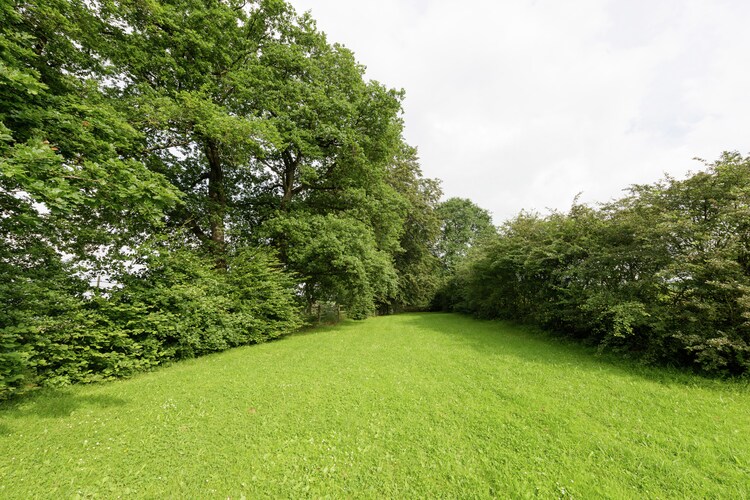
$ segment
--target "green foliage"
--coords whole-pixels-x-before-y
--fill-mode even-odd
[[[162,363],[277,337],[299,326],[298,301],[344,304],[350,317],[363,318],[374,312],[424,304],[434,288],[432,245],[437,184],[422,178],[414,151],[402,141],[401,92],[364,78],[364,68],[345,47],[329,43],[308,14],[298,14],[284,1],[126,0],[13,0],[0,3],[0,304],[0,398],[36,385],[58,385],[124,376]]]
[[[139,273],[118,275],[119,287],[88,299],[79,298],[69,291],[49,290],[49,299],[37,302],[33,317],[16,318],[15,326],[3,329],[3,346],[8,354],[3,360],[4,392],[9,394],[22,388],[21,382],[53,386],[82,382],[92,382],[130,375],[172,360],[184,359],[276,338],[301,326],[299,310],[293,291],[294,283],[280,270],[278,261],[264,250],[243,249],[230,257],[227,272],[216,270],[211,259],[203,258],[186,249],[159,247],[147,250],[138,261],[144,269]],[[43,311],[41,306],[50,302],[56,300],[54,309]]]
[[[300,326],[298,309],[293,292],[293,282],[279,268],[278,260],[261,250],[244,249],[229,257],[227,272],[215,270],[211,262],[187,250],[165,248],[143,260],[147,270],[143,273],[121,279],[125,286],[113,294],[107,304],[114,309],[106,312],[114,319],[125,323],[135,339],[144,342],[158,341],[157,359],[182,359],[276,338]]]
[[[271,235],[279,238],[283,235],[286,251],[286,261],[303,276],[305,297],[309,305],[316,301],[323,300],[340,303],[346,308],[348,316],[355,319],[363,319],[375,311],[375,305],[393,295],[397,284],[397,278],[388,254],[377,249],[372,229],[366,224],[355,218],[330,214],[325,216],[307,214],[300,216],[276,217],[265,226]]]
[[[729,152],[705,170],[683,180],[668,179],[652,186],[633,186],[630,196],[596,209],[575,205],[568,214],[554,213],[544,218],[524,213],[505,225],[496,241],[485,245],[458,277],[452,298],[458,308],[484,316],[527,321],[648,361],[692,366],[705,372],[736,375],[750,370],[750,313],[748,295],[750,288],[750,159]]]
[[[4,2],[0,8],[2,20],[0,42],[0,231],[0,340],[1,398],[39,380],[37,374],[46,370],[36,356],[57,336],[65,336],[68,345],[59,352],[50,346],[49,358],[74,358],[75,343],[81,341],[80,352],[86,352],[88,338],[83,326],[98,327],[84,311],[82,299],[88,285],[75,276],[91,271],[114,272],[121,260],[117,254],[124,243],[136,247],[154,227],[160,226],[163,211],[178,204],[178,195],[161,177],[148,170],[143,164],[124,157],[138,136],[86,74],[98,63],[77,41],[90,20],[85,7],[75,2]]]
[[[434,249],[440,235],[440,218],[436,209],[442,192],[437,180],[422,178],[415,149],[404,146],[389,172],[388,181],[395,191],[399,193],[407,204],[408,208],[404,218],[399,243],[399,247],[394,256],[394,264],[398,279],[397,293],[387,304],[380,304],[380,310],[426,309],[430,304],[440,284],[441,263],[435,254]]]
[[[466,307],[462,302],[459,291],[462,286],[462,276],[469,257],[497,234],[497,229],[493,225],[490,213],[478,206],[469,199],[457,198],[451,198],[438,205],[435,212],[439,222],[439,232],[435,246],[435,252],[442,265],[440,276],[441,280],[430,304],[433,310],[450,311],[466,311]]]
[[[451,198],[440,204],[437,208],[437,215],[441,222],[441,232],[437,245],[437,253],[446,268],[450,271],[455,269],[462,259],[466,258],[470,249],[495,235],[496,230],[492,223],[492,219],[489,212],[474,204],[471,200],[462,198]]]
[[[169,214],[172,225],[189,228],[201,244],[217,256],[217,265],[224,266],[222,254],[234,245],[250,243],[274,245],[287,269],[303,277],[307,302],[338,300],[356,317],[365,317],[379,306],[423,303],[430,292],[428,259],[414,243],[407,251],[401,245],[408,230],[406,220],[414,212],[429,220],[433,202],[420,199],[421,173],[415,158],[403,162],[400,158],[408,148],[402,140],[401,102],[404,93],[364,79],[364,68],[345,47],[329,43],[308,14],[298,14],[285,2],[207,2],[180,0],[143,5],[125,0],[106,2],[96,13],[109,43],[101,49],[123,77],[123,84],[110,90],[143,138],[144,155],[150,168],[165,175],[184,195],[185,203]],[[314,255],[317,248],[332,246],[335,259]],[[392,286],[397,266],[404,276],[399,288]],[[315,242],[328,229],[327,244]],[[357,242],[342,242],[348,236],[359,238]],[[422,246],[428,250],[432,240],[425,240]],[[396,169],[401,180],[392,182]]]

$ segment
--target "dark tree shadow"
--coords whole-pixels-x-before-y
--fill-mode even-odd
[[[331,324],[314,324],[308,325],[296,331],[280,337],[272,341],[281,341],[288,338],[302,336],[316,335],[332,331],[339,331],[353,329],[358,323],[358,321],[347,319],[342,319],[340,322]]]
[[[113,396],[94,394],[76,394],[73,390],[53,389],[41,390],[37,393],[23,396],[0,405],[0,419],[33,417],[42,418],[62,418],[67,417],[73,412],[82,408],[88,407],[109,408],[125,406],[130,401]],[[0,433],[2,433],[4,424],[0,423]],[[10,433],[6,426],[5,435]]]
[[[633,377],[667,385],[685,385],[707,387],[714,389],[734,390],[737,385],[748,386],[748,380],[727,380],[703,376],[689,370],[663,366],[648,365],[633,359],[614,353],[601,353],[594,347],[588,346],[537,328],[506,321],[492,320],[479,320],[467,315],[444,313],[422,313],[410,315],[409,321],[421,328],[430,330],[443,335],[450,336],[452,340],[472,348],[482,354],[492,356],[500,354],[515,357],[525,361],[560,367],[574,367],[578,370],[601,373],[608,373],[623,377]],[[467,320],[476,321],[479,327],[470,332],[462,331],[461,327]]]

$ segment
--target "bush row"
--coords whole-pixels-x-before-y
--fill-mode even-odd
[[[4,310],[0,332],[0,399],[36,386],[57,386],[80,382],[90,382],[125,376],[154,367],[168,361],[190,358],[238,346],[261,342],[278,337],[299,327],[301,323],[293,281],[279,269],[276,259],[261,250],[239,252],[230,258],[227,270],[216,270],[214,262],[188,250],[154,251],[144,260],[149,264],[139,272],[124,273],[116,278],[118,286],[104,293],[87,294],[88,283],[76,278],[63,265],[57,279],[45,280],[45,284],[55,283],[55,288],[32,290],[25,288],[25,296],[12,297],[15,307]]]
[[[498,238],[475,253],[460,269],[438,297],[441,306],[490,318],[504,318],[534,323],[572,337],[651,362],[694,367],[706,373],[736,375],[750,372],[750,158],[727,153],[718,161],[684,180],[667,179],[652,185],[634,186],[623,199],[595,208],[575,204],[568,213],[554,213],[545,217],[523,213],[502,227]]]

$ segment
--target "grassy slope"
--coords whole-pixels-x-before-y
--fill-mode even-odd
[[[675,497],[747,498],[750,490],[750,390],[746,383],[721,383],[663,371],[617,365],[593,356],[588,350],[537,337],[521,329],[496,322],[480,322],[459,316],[436,314],[376,318],[183,363],[125,381],[52,392],[0,409],[0,498],[136,495],[154,497],[353,496],[474,496]]]

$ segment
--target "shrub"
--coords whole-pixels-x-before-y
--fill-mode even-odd
[[[478,315],[526,321],[648,361],[691,366],[707,373],[733,375],[750,372],[750,174],[750,159],[727,153],[720,160],[685,180],[668,179],[654,185],[632,187],[628,197],[595,209],[575,204],[568,214],[554,213],[546,217],[523,214],[505,224],[498,239],[484,246],[455,277],[443,302]]]

